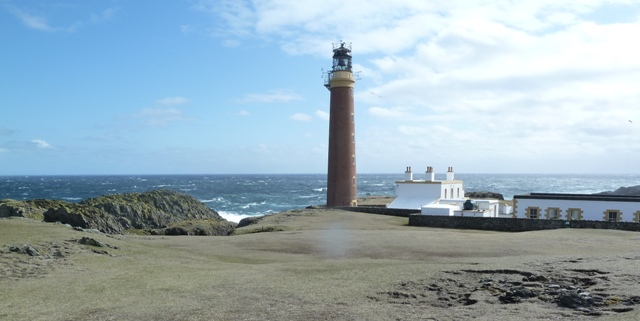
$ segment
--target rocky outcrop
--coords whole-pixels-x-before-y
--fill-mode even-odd
[[[223,221],[215,219],[204,219],[202,220],[188,220],[174,223],[167,227],[160,229],[154,229],[147,231],[153,235],[181,235],[204,236],[213,236],[230,235],[235,229],[235,224],[227,221]]]
[[[250,217],[246,217],[240,220],[236,227],[239,228],[250,225],[256,224],[265,217],[263,216],[254,216]]]
[[[68,204],[68,203],[61,201],[37,199],[36,200],[20,201],[9,199],[0,200],[0,217],[22,217],[41,221],[44,217],[44,214],[48,208],[61,206],[61,204]]]
[[[640,196],[640,185],[636,186],[624,187],[619,188],[614,191],[608,191],[597,193],[595,194],[600,195],[623,195],[636,196]]]
[[[134,193],[107,195],[89,199],[76,204],[57,200],[34,200],[26,201],[4,200],[0,201],[0,217],[17,216],[32,218],[49,222],[59,222],[86,229],[95,229],[104,233],[115,234],[120,234],[129,229],[145,229],[161,231],[169,231],[156,234],[175,235],[229,235],[235,227],[235,223],[228,222],[216,212],[189,195],[169,190],[155,190],[143,193]]]
[[[124,229],[149,229],[162,228],[166,227],[172,223],[188,220],[213,219],[224,221],[224,219],[216,212],[194,198],[185,194],[168,190],[156,190],[143,193],[133,193],[109,195],[88,199],[78,204],[99,209],[118,218],[120,223]]]
[[[95,229],[107,234],[122,234],[126,228],[122,225],[117,217],[99,209],[78,204],[64,202],[63,204],[56,204],[57,206],[51,207],[45,212],[43,221],[48,222],[59,222],[86,229]]]
[[[479,192],[465,192],[465,197],[471,198],[474,199],[491,199],[504,200],[504,198],[502,194],[493,192],[481,191]]]

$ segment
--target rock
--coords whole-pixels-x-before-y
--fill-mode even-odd
[[[105,247],[105,245],[99,241],[96,240],[92,238],[87,237],[83,237],[79,239],[76,242],[80,244],[93,246],[100,247]]]
[[[44,214],[44,222],[59,222],[72,225],[75,229],[82,228],[83,231],[89,229],[95,229],[104,233],[115,234],[122,234],[125,230],[123,227],[113,215],[97,208],[72,203],[60,204],[59,207],[50,207]]]
[[[36,204],[37,201],[41,201],[43,200],[27,201],[18,201],[10,199],[0,200],[0,217],[21,217],[33,219],[40,221],[43,219],[43,214],[47,209]]]
[[[9,246],[9,251],[14,252],[25,254],[27,254],[30,256],[40,256],[40,254],[32,245],[28,244],[25,244],[19,247],[13,245]]]
[[[169,231],[170,235],[176,234],[185,235],[228,235],[235,227],[235,223],[228,222],[216,212],[189,195],[169,190],[156,190],[143,193],[133,193],[109,195],[88,199],[79,203],[72,203],[56,200],[32,200],[28,201],[0,200],[0,217],[17,216],[37,219],[47,222],[56,222],[69,225],[80,231],[98,233],[121,234],[128,229],[164,229],[183,221],[214,220],[203,224],[193,224],[189,226],[177,226]]]
[[[118,195],[107,195],[89,199],[79,203],[83,205],[99,209],[118,218],[118,223],[125,229],[135,228],[136,229],[163,228],[173,223],[186,220],[213,219],[226,222],[219,214],[194,198],[185,194],[168,190],[155,190],[142,193],[130,193]]]
[[[227,221],[221,221],[214,219],[205,219],[203,220],[188,220],[174,223],[167,227],[160,229],[154,229],[147,231],[153,235],[182,235],[205,236],[226,236],[231,234],[235,229],[235,224]]]
[[[536,274],[537,275],[533,275],[526,277],[524,277],[524,281],[535,282],[542,282],[547,281],[547,278],[545,276]]]
[[[622,187],[619,188],[614,191],[608,191],[597,193],[594,194],[601,195],[627,195],[640,196],[640,185],[636,185],[638,186]]]
[[[581,309],[588,308],[593,305],[593,299],[589,296],[581,296],[577,291],[573,291],[567,292],[561,294],[557,297],[556,302],[559,306],[575,309]]]
[[[502,194],[493,192],[481,191],[479,192],[465,192],[465,197],[471,198],[474,199],[491,199],[504,200],[504,198]]]
[[[264,218],[264,216],[254,217],[256,216],[252,217],[248,217],[241,219],[237,226],[236,227],[238,228],[254,224],[258,223],[258,222]]]

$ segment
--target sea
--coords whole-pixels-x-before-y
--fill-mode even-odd
[[[125,175],[103,176],[0,176],[0,199],[28,200],[33,199],[54,199],[76,202],[102,195],[165,189],[179,191],[192,196],[217,212],[227,220],[237,222],[245,217],[266,215],[309,206],[322,205],[326,203],[326,174],[214,174],[210,175]],[[465,191],[487,191],[501,193],[505,199],[512,199],[514,195],[524,194],[532,192],[575,193],[587,194],[616,190],[617,188],[640,185],[640,174],[472,174],[456,173],[455,178],[464,181]],[[395,196],[395,181],[404,179],[404,174],[357,174],[358,196]],[[436,175],[436,180],[445,180],[445,174]],[[413,179],[425,179],[416,174]]]

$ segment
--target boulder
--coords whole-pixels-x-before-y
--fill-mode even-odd
[[[23,245],[18,247],[13,245],[9,246],[9,250],[12,252],[22,253],[23,254],[27,254],[30,256],[40,256],[40,253],[30,244],[25,244]]]

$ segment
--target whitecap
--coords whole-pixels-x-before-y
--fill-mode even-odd
[[[237,223],[244,218],[249,217],[255,217],[264,216],[262,215],[251,215],[232,213],[233,212],[217,211],[220,216],[228,221]]]
[[[203,203],[220,202],[224,202],[225,201],[224,197],[217,197],[215,198],[205,200],[204,199],[198,200]]]

